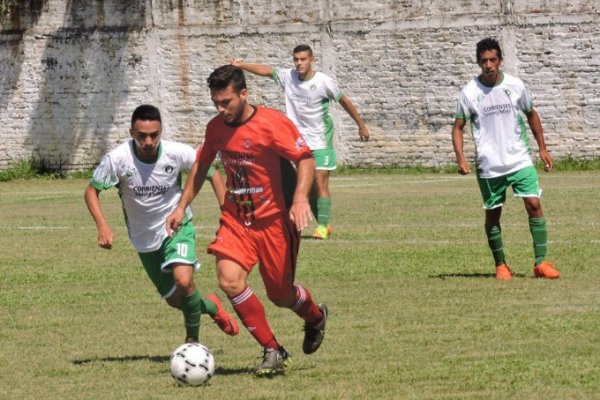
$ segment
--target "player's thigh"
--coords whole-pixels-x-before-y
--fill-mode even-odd
[[[220,288],[231,298],[236,296],[242,292],[247,286],[247,278],[250,272],[235,261],[217,254],[216,261],[216,267],[218,280]]]
[[[505,176],[490,178],[484,178],[478,177],[477,179],[481,195],[482,195],[484,209],[492,209],[502,206],[506,199],[506,192],[509,184]]]
[[[259,231],[262,238],[259,243],[259,255],[260,271],[268,297],[273,301],[279,302],[288,300],[292,298],[299,245],[299,234],[287,217],[281,217]]]

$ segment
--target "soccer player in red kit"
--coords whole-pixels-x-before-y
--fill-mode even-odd
[[[185,209],[200,190],[210,166],[218,153],[227,176],[227,192],[216,237],[207,250],[216,256],[218,278],[221,289],[226,293],[243,324],[264,349],[263,360],[254,370],[257,376],[271,375],[284,369],[290,356],[276,339],[267,321],[264,307],[247,284],[247,277],[257,262],[269,299],[277,306],[291,309],[306,322],[303,350],[307,355],[315,352],[323,341],[328,310],[325,304],[316,305],[307,289],[295,283],[295,271],[301,230],[307,227],[312,218],[308,198],[314,175],[314,160],[309,149],[291,120],[277,110],[250,105],[247,101],[248,92],[243,71],[237,67],[225,65],[212,72],[208,79],[211,98],[219,114],[210,121],[206,128],[205,141],[189,174],[183,194],[176,209],[167,219],[167,229],[170,234],[179,227]],[[290,162],[296,165],[295,171]]]

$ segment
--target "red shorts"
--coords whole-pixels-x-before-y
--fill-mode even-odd
[[[281,217],[269,218],[265,221],[256,221],[247,226],[238,219],[225,212],[220,218],[220,227],[217,232],[215,240],[208,246],[208,252],[234,261],[250,273],[256,263],[259,263],[259,268],[266,290],[269,299],[286,299],[292,293],[299,248],[300,236],[293,223],[286,214]]]

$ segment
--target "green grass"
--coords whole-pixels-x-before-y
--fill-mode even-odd
[[[0,361],[0,399],[364,399],[600,399],[600,298],[599,213],[600,175],[599,171],[541,173],[550,240],[549,259],[557,264],[563,275],[557,282],[532,279],[532,252],[526,217],[521,200],[508,199],[502,218],[506,254],[516,277],[507,283],[493,279],[493,262],[483,234],[483,213],[475,178],[436,173],[355,173],[334,175],[330,183],[333,195],[332,239],[324,242],[308,240],[302,242],[297,281],[309,287],[317,301],[327,302],[331,313],[326,340],[318,352],[308,357],[301,352],[302,324],[294,314],[264,301],[273,330],[293,356],[293,365],[284,376],[258,380],[250,374],[262,351],[246,331],[234,338],[224,336],[208,318],[203,318],[202,340],[215,354],[218,373],[206,388],[176,388],[168,372],[168,357],[184,338],[181,316],[158,299],[128,241],[116,191],[104,193],[101,198],[117,236],[114,250],[104,251],[95,245],[96,230],[83,201],[84,179],[0,182]],[[205,292],[217,291],[213,257],[203,253],[217,226],[218,211],[212,194],[203,190],[194,204],[199,253],[204,265],[196,281]],[[266,299],[257,270],[251,276],[251,285],[261,298]]]
[[[19,161],[7,169],[0,171],[0,182],[10,181],[20,179],[64,179],[69,177],[80,178],[91,177],[91,171],[78,171],[71,173],[69,173],[63,170],[62,165],[52,167],[48,161],[38,157],[33,157],[32,159]]]
[[[93,170],[84,170],[68,172],[62,169],[62,166],[51,166],[48,161],[38,157],[34,157],[29,160],[24,160],[19,162],[7,169],[0,171],[0,182],[10,181],[20,179],[63,179],[67,178],[82,179],[89,179],[92,175]],[[403,174],[452,174],[458,171],[455,164],[436,167],[418,166],[390,166],[379,168],[370,168],[346,166],[340,166],[336,172],[337,176],[345,176],[371,174],[375,174],[379,175],[384,174],[392,175]],[[600,170],[600,158],[597,158],[588,160],[575,158],[570,155],[564,158],[555,160],[554,170],[563,172],[568,171],[596,171]],[[544,167],[543,163],[539,162],[535,165],[539,171],[543,171]],[[473,171],[476,169],[472,166]]]

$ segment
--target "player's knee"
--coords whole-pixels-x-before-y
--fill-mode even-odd
[[[292,307],[295,301],[294,296],[292,292],[291,292],[287,295],[282,296],[281,293],[267,293],[267,295],[270,301],[275,305],[279,307],[285,308],[289,308]]]
[[[529,201],[525,202],[525,206],[528,214],[530,217],[539,218],[543,216],[543,212],[541,202],[537,199],[533,200],[535,201]]]
[[[181,293],[186,294],[190,293],[191,291],[192,293],[195,288],[195,287],[192,275],[188,276],[180,276],[175,279],[175,284],[177,288]]]
[[[219,286],[223,292],[227,294],[229,297],[233,297],[239,294],[246,288],[246,283],[242,280],[234,279],[230,279],[223,277],[219,277]]]

